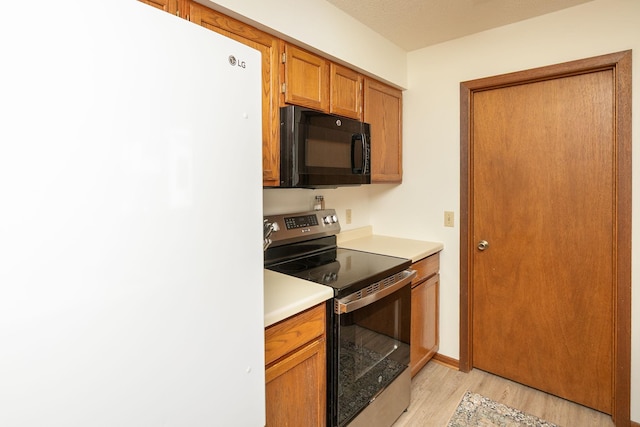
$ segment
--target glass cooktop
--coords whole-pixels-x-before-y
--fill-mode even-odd
[[[332,287],[336,297],[340,298],[402,271],[411,265],[411,261],[407,259],[342,248],[333,248],[312,255],[265,267],[271,270]]]

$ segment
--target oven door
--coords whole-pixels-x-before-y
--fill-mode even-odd
[[[371,427],[381,425],[390,426],[408,406],[410,398],[410,372],[408,368],[410,358],[411,280],[416,276],[415,271],[407,270],[344,298],[334,300],[334,323],[330,366],[329,387],[329,417],[333,426],[364,425]]]

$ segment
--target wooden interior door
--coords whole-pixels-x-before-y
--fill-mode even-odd
[[[630,160],[620,154],[630,155],[630,130],[621,130],[619,116],[626,114],[620,103],[619,71],[614,67],[598,67],[586,70],[575,72],[524,75],[508,84],[497,84],[473,92],[466,110],[467,152],[463,147],[463,167],[468,171],[461,209],[470,212],[461,239],[466,255],[463,259],[463,311],[461,339],[461,368],[476,367],[601,411],[628,419],[628,394],[622,384],[629,384],[629,371],[620,370],[618,364],[630,362],[630,308],[625,298],[630,296],[630,236],[621,237],[621,230],[630,230]]]

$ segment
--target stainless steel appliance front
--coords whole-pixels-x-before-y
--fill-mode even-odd
[[[264,218],[270,231],[268,238],[273,241],[265,253],[265,267],[286,274],[332,287],[334,291],[334,299],[328,303],[327,346],[327,418],[329,427],[361,426],[372,427],[390,427],[410,403],[410,373],[409,369],[411,302],[410,283],[416,273],[409,269],[411,260],[336,247],[336,234],[340,231],[339,221],[333,209],[291,214],[271,215]]]
[[[330,418],[333,426],[346,426],[389,427],[409,405],[410,397],[410,333],[411,303],[410,284],[417,272],[410,270],[405,270],[345,297],[334,300],[334,329],[332,338],[333,358],[330,362],[330,386],[337,397]]]

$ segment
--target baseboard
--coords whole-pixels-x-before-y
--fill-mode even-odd
[[[632,427],[640,427],[640,423],[632,421],[631,420],[630,425]]]
[[[459,370],[459,360],[446,356],[443,355],[439,353],[436,353],[431,360],[439,364],[443,365],[452,369]]]

